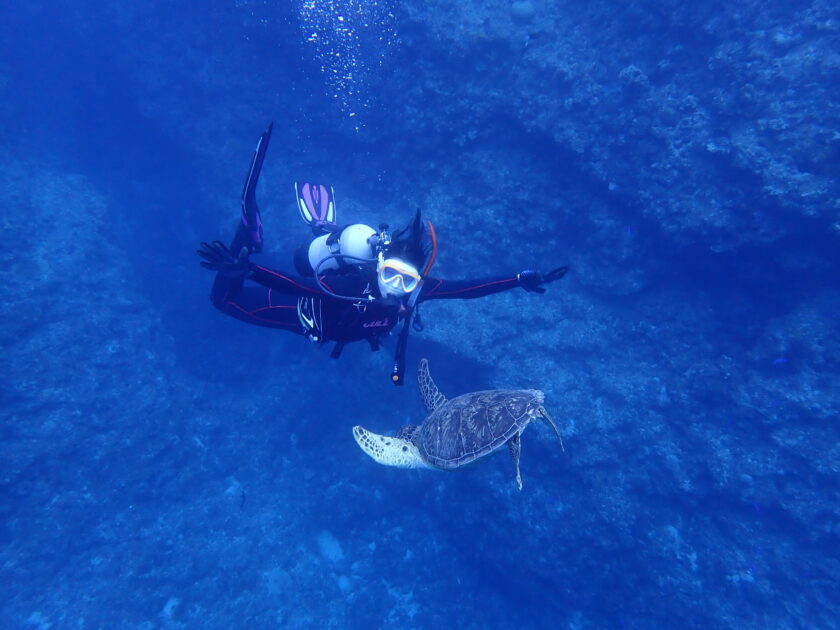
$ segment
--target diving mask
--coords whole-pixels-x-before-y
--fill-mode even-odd
[[[413,292],[419,285],[421,280],[421,276],[415,267],[397,258],[390,258],[386,259],[382,258],[379,263],[377,271],[380,291],[383,295],[403,296]]]

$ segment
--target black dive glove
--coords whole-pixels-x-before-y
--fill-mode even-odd
[[[560,279],[568,272],[568,266],[564,266],[555,269],[545,274],[534,270],[525,270],[516,275],[520,284],[526,291],[540,293],[545,293],[546,289],[541,285]]]
[[[217,240],[209,244],[201,241],[200,249],[195,251],[203,260],[199,263],[203,268],[219,272],[225,277],[231,279],[244,278],[251,270],[248,248],[243,246],[239,253],[238,257],[233,254],[229,248]]]

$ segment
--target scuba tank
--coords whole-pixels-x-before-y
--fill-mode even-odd
[[[307,251],[308,262],[313,271],[315,279],[324,293],[336,298],[354,301],[372,299],[372,296],[348,296],[336,294],[325,286],[321,279],[321,274],[328,270],[350,269],[359,272],[367,265],[375,266],[392,242],[387,224],[380,224],[378,233],[365,224],[352,224],[316,238],[311,242]]]
[[[319,269],[321,273],[330,270],[335,270],[347,263],[356,264],[360,260],[374,259],[376,255],[375,247],[371,245],[371,238],[376,236],[376,232],[369,226],[362,224],[352,224],[338,231],[321,235],[313,240],[308,247],[308,261],[313,270]]]

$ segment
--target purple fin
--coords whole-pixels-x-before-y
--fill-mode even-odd
[[[316,226],[335,223],[335,205],[332,187],[320,184],[305,182],[296,182],[295,186],[298,209],[303,220],[309,225]]]

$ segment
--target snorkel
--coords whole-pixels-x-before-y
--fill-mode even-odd
[[[421,275],[419,286],[411,293],[406,304],[407,310],[396,348],[394,365],[392,371],[391,379],[395,386],[404,386],[405,358],[410,323],[426,278],[435,262],[437,251],[437,242],[435,230],[431,221],[427,221],[426,224],[431,244],[429,253]]]

